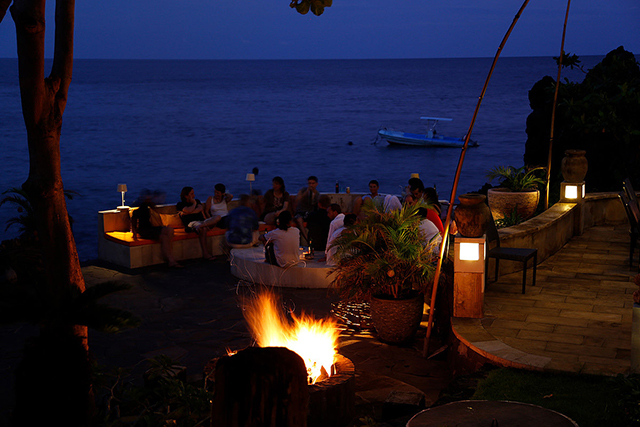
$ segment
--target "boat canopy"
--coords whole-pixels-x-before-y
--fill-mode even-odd
[[[421,117],[419,118],[427,120],[444,121],[451,121],[454,119],[450,118],[446,118],[428,117]]]

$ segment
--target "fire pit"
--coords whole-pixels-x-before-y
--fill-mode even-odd
[[[331,319],[317,320],[303,314],[299,318],[291,313],[292,321],[288,320],[284,315],[278,298],[270,292],[262,292],[243,307],[248,326],[258,346],[266,348],[284,347],[294,352],[304,363],[307,373],[308,393],[307,422],[309,427],[332,426],[339,427],[348,424],[353,418],[355,411],[355,371],[353,363],[347,358],[337,353],[336,349],[339,332],[336,322]],[[220,357],[209,362],[205,368],[205,382],[208,389],[213,389],[211,383],[218,376],[216,372],[218,361],[225,359]],[[275,360],[272,370],[261,372],[251,378],[259,380],[265,376],[282,375],[286,367],[279,366]],[[291,378],[295,381],[295,373],[292,368]],[[262,359],[255,359],[257,363],[262,363]],[[297,362],[290,361],[294,366]],[[290,374],[285,373],[284,379]],[[228,357],[233,357],[231,352]]]

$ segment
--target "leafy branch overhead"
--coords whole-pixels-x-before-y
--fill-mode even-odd
[[[324,8],[332,6],[332,0],[292,0],[290,4],[290,8],[294,8],[301,14],[307,14],[310,10],[314,15],[319,16],[324,12]]]

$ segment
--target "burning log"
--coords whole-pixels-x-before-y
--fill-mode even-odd
[[[277,347],[250,347],[232,356],[226,356],[218,359],[215,368],[215,390],[212,406],[212,425],[222,427],[307,427],[307,408],[309,397],[307,382],[307,370],[304,362],[298,354],[285,348]]]
[[[333,373],[332,368],[336,358],[336,350],[339,331],[334,320],[330,319],[317,320],[303,313],[299,317],[290,312],[292,319],[291,323],[284,315],[279,298],[271,292],[263,291],[245,305],[244,314],[250,332],[260,347],[285,347],[297,353],[304,361],[306,365],[310,384],[315,383],[321,375],[330,377]]]

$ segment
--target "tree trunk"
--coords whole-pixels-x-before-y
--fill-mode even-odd
[[[48,290],[54,299],[71,287],[84,292],[85,286],[67,212],[60,169],[60,139],[63,115],[72,73],[73,49],[74,0],[56,1],[55,47],[53,67],[49,77],[44,79],[44,30],[45,0],[16,0],[10,10],[16,25],[22,107],[27,133],[30,163],[29,177],[22,187],[29,195],[36,216],[38,235],[41,243]],[[86,328],[73,328],[84,336],[86,346]]]
[[[45,283],[52,305],[57,306],[61,299],[71,290],[84,292],[85,285],[67,212],[60,167],[60,139],[63,113],[66,106],[68,90],[71,81],[73,60],[74,0],[57,0],[55,8],[55,43],[53,63],[50,76],[44,78],[45,52],[45,12],[46,0],[15,0],[10,10],[16,29],[20,87],[23,115],[26,127],[30,162],[28,180],[21,186],[27,193],[34,209],[44,264]],[[74,336],[80,340],[86,358],[88,350],[86,326],[66,324],[54,321],[43,326],[43,334],[50,336]],[[86,406],[87,402],[72,402],[60,399],[60,413],[76,413]],[[88,389],[81,390],[80,394],[92,400],[90,385]],[[47,399],[56,399],[57,394],[53,388]],[[43,397],[32,396],[34,404]],[[3,0],[0,6],[7,3]],[[33,387],[36,393],[39,388]]]

